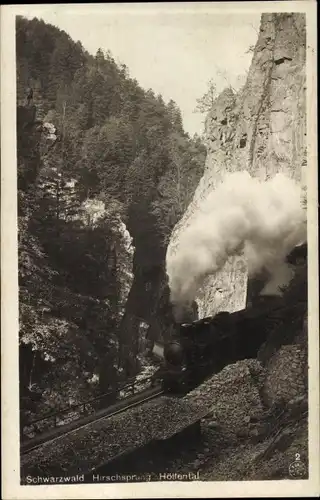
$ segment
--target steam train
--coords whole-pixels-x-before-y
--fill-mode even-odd
[[[174,328],[169,342],[165,343],[163,346],[156,342],[153,349],[155,355],[161,359],[161,365],[155,376],[162,384],[163,388],[166,392],[187,393],[201,383],[209,376],[219,372],[227,365],[243,359],[256,358],[260,347],[266,341],[271,330],[278,322],[283,311],[283,305],[278,298],[274,297],[254,307],[250,307],[233,313],[221,312],[212,317],[209,317],[189,323],[178,324]]]
[[[166,392],[185,393],[200,385],[207,377],[219,372],[227,365],[245,359],[256,358],[260,348],[267,340],[271,332],[275,330],[284,321],[288,326],[297,313],[302,318],[306,310],[307,292],[302,291],[302,302],[298,304],[286,301],[280,295],[260,295],[250,307],[232,313],[220,312],[214,316],[190,322],[174,325],[168,342],[162,345],[155,341],[153,349],[154,354],[161,359],[161,366],[154,376],[161,381],[163,388]],[[296,269],[307,261],[307,245],[304,244],[295,248],[287,257],[287,262],[293,265]]]

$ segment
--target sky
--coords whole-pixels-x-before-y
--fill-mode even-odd
[[[80,40],[84,48],[91,54],[95,54],[98,48],[111,51],[116,61],[126,64],[129,69],[130,76],[137,79],[140,85],[145,89],[152,88],[156,94],[161,93],[166,103],[172,98],[181,109],[184,127],[191,135],[203,132],[204,115],[195,112],[196,100],[206,92],[208,80],[213,79],[219,91],[230,84],[237,89],[245,82],[245,76],[252,58],[252,52],[246,53],[250,45],[255,45],[258,35],[261,14],[242,10],[226,12],[225,8],[218,9],[207,4],[172,4],[127,4],[45,5],[29,5],[23,14],[30,18],[37,17],[67,32],[75,42]]]

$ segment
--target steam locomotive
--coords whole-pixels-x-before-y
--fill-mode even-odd
[[[280,316],[283,312],[283,307],[278,298],[274,297],[258,306],[247,308],[233,313],[221,312],[212,317],[208,317],[194,322],[176,325],[169,341],[162,346],[156,342],[154,346],[154,353],[161,359],[162,364],[155,377],[161,380],[163,388],[166,392],[186,393],[193,389],[209,376],[219,372],[227,365],[243,359],[256,358],[259,349],[266,340],[270,332],[280,320]]]

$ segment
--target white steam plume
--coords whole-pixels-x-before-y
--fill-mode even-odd
[[[302,193],[301,187],[293,180],[280,173],[271,179],[263,182],[251,177],[247,171],[227,174],[221,184],[211,193],[202,209],[192,221],[190,226],[179,236],[179,244],[176,252],[167,252],[167,271],[171,293],[171,300],[174,304],[181,305],[189,303],[193,300],[205,277],[215,273],[223,267],[229,257],[235,255],[244,255],[248,265],[249,274],[253,275],[265,268],[272,274],[283,264],[286,256],[295,246],[306,240],[306,212],[302,207],[301,199]]]

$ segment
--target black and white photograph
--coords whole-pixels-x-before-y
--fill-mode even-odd
[[[24,5],[2,7],[2,47],[10,24],[14,30],[8,55],[2,48],[2,154],[2,161],[2,242],[2,280],[3,314],[4,348],[2,377],[6,384],[4,407],[6,472],[17,481],[16,491],[8,478],[4,498],[132,498],[142,482],[144,496],[162,496],[189,497],[220,496],[228,485],[239,484],[236,495],[279,495],[279,484],[287,487],[287,496],[316,495],[319,490],[319,393],[319,341],[317,244],[316,49],[315,2],[245,2]],[[12,72],[5,66],[12,53]]]

